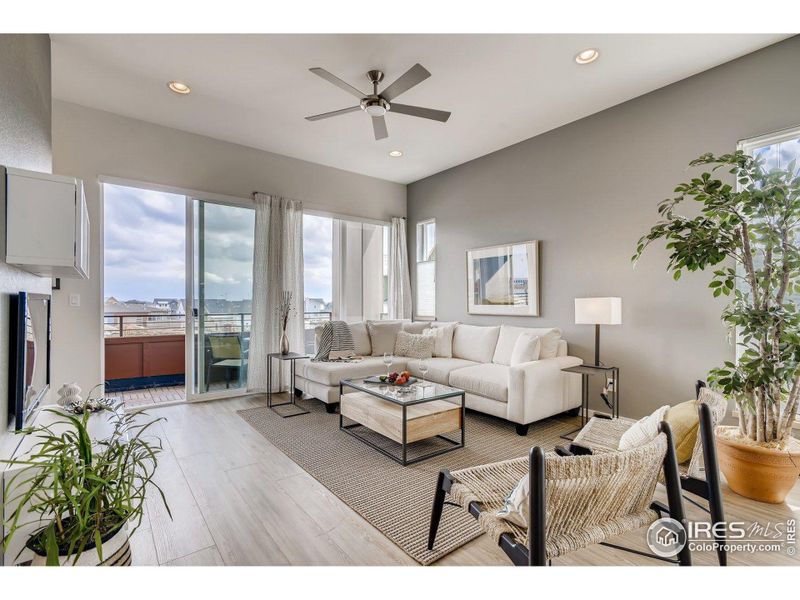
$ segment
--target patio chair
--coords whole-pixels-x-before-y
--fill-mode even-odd
[[[665,513],[685,525],[676,456],[668,423],[661,423],[659,436],[647,444],[625,451],[584,456],[562,455],[535,446],[526,457],[450,472],[444,469],[439,473],[432,512],[428,548],[433,549],[447,494],[453,499],[446,504],[459,506],[474,516],[483,530],[499,545],[515,565],[546,566],[553,559],[594,544],[599,544],[668,562],[687,566],[691,565],[691,554],[687,543],[675,558],[662,557],[617,545],[608,541],[615,536],[648,526]],[[508,494],[525,474],[530,477],[529,513],[528,528],[522,528],[497,515]],[[652,500],[661,468],[667,477],[668,507]]]
[[[727,566],[727,556],[724,547],[725,539],[724,512],[721,492],[718,462],[713,429],[723,420],[727,410],[727,399],[705,386],[704,382],[698,381],[696,385],[696,393],[699,404],[699,432],[690,460],[679,465],[680,485],[684,491],[703,498],[707,502],[707,507],[684,495],[684,499],[710,514],[713,534],[717,545],[718,562],[720,566]],[[619,441],[625,431],[632,425],[633,421],[625,419],[611,419],[600,417],[593,417],[581,431],[569,447],[570,452],[577,455],[618,451]]]
[[[206,391],[208,391],[213,370],[225,369],[226,390],[230,385],[233,371],[236,371],[238,379],[241,380],[243,368],[246,364],[246,358],[242,351],[242,344],[239,334],[207,334],[206,339],[206,348],[208,354],[206,358]]]

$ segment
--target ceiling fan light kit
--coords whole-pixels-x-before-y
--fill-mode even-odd
[[[379,140],[388,137],[385,115],[389,112],[393,112],[446,123],[450,116],[450,112],[414,106],[392,103],[395,98],[428,78],[432,75],[421,65],[417,63],[379,94],[378,85],[383,81],[384,73],[379,70],[371,70],[367,73],[367,77],[373,87],[372,94],[365,94],[324,69],[317,66],[308,70],[360,99],[359,105],[316,115],[305,117],[308,121],[314,121],[362,110],[371,117],[375,139]]]

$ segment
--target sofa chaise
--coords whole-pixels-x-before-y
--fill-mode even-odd
[[[496,326],[478,326],[456,323],[435,323],[433,327],[449,327],[453,331],[451,356],[436,356],[427,360],[429,368],[425,379],[465,390],[467,408],[514,422],[518,434],[526,436],[530,424],[553,415],[577,409],[581,406],[581,381],[579,375],[561,372],[563,368],[582,364],[582,359],[568,355],[568,347],[558,328],[527,328],[504,325]],[[381,355],[373,356],[367,324],[354,322],[351,326],[356,354],[364,358],[357,362],[326,362],[298,361],[295,385],[296,393],[303,392],[324,402],[328,411],[334,413],[339,402],[339,382],[344,379],[359,378],[386,372]],[[511,354],[518,337],[527,331],[539,337],[541,342],[540,359],[511,366]],[[414,377],[421,377],[418,359],[394,356],[391,371],[409,370]]]

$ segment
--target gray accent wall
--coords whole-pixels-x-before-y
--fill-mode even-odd
[[[51,145],[50,40],[48,35],[0,35],[0,165],[51,173],[52,158]],[[2,260],[5,255],[5,206],[0,208],[0,418],[2,422],[0,429],[0,458],[7,456],[9,446],[13,444],[13,437],[7,434],[8,425],[7,421],[9,350],[9,295],[21,291],[49,293],[50,281],[8,265]]]
[[[704,152],[724,153],[736,150],[737,141],[800,124],[800,37],[795,37],[544,134],[411,184],[408,189],[409,248],[413,282],[416,222],[434,217],[437,225],[436,318],[476,324],[505,323],[522,326],[556,326],[563,329],[571,354],[593,360],[594,327],[574,324],[574,298],[588,296],[621,296],[623,300],[623,325],[601,328],[601,359],[621,368],[621,414],[638,418],[665,404],[674,404],[694,396],[694,380],[706,377],[708,370],[735,355],[719,316],[725,301],[712,298],[707,287],[708,274],[688,274],[676,283],[666,271],[666,252],[662,244],[652,247],[634,269],[629,261],[638,240],[657,219],[656,204],[687,176],[687,163]],[[532,239],[540,240],[541,317],[468,316],[466,305],[466,249]],[[596,384],[592,391],[591,408],[602,408]]]

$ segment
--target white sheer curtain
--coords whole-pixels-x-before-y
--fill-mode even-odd
[[[410,319],[412,315],[412,300],[406,238],[406,218],[393,217],[391,222],[389,256],[388,281],[388,319]]]
[[[278,352],[281,330],[277,308],[283,293],[287,291],[292,293],[294,310],[287,329],[291,352],[304,353],[303,298],[303,248],[302,203],[272,195],[256,193],[254,197],[255,207],[255,221],[252,310],[248,366],[247,389],[254,392],[264,392],[267,386],[267,354]],[[281,375],[285,369],[281,369],[282,362],[273,360],[273,391],[281,390],[284,379]]]

